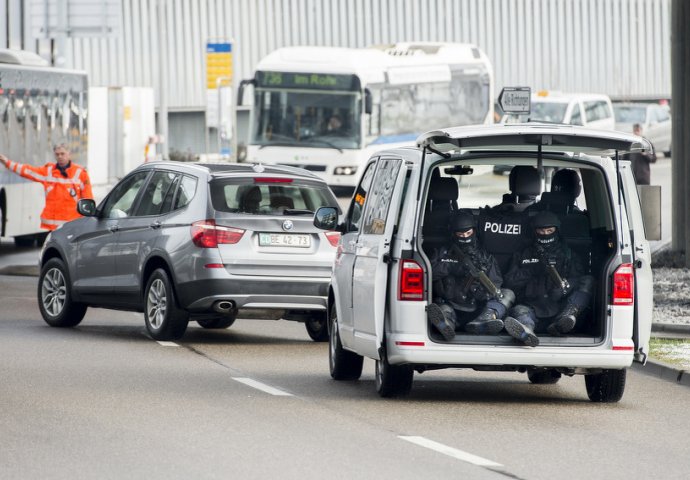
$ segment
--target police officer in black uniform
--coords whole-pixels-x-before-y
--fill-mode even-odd
[[[451,340],[455,335],[455,329],[462,327],[462,317],[470,317],[467,313],[481,312],[463,326],[467,332],[478,334],[496,334],[503,329],[503,318],[514,301],[515,297],[512,291],[500,288],[503,281],[498,265],[494,257],[478,246],[475,221],[471,213],[461,212],[455,215],[450,223],[451,238],[449,243],[436,252],[432,261],[432,274],[434,303],[428,307],[428,316],[431,323],[439,330],[446,340]]]
[[[568,247],[559,234],[560,221],[557,215],[548,211],[542,211],[533,217],[534,243],[513,258],[510,270],[505,276],[506,285],[515,291],[518,303],[509,311],[509,316],[505,318],[505,329],[511,336],[529,346],[537,346],[540,340],[534,332],[536,328],[546,327],[546,332],[554,336],[559,336],[569,332],[574,328],[579,317],[590,304],[594,280],[592,276],[586,274],[585,269],[587,263]]]

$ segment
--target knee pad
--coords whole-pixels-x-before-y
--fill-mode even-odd
[[[506,309],[510,308],[514,303],[516,298],[514,293],[511,289],[502,288],[501,291],[502,296],[497,300],[504,305]]]
[[[588,292],[577,290],[571,294],[568,298],[567,303],[571,304],[577,308],[577,309],[582,310],[589,306],[591,299],[591,294]]]
[[[524,325],[528,326],[531,328],[535,327],[537,318],[534,309],[525,305],[515,305],[508,314]]]
[[[585,275],[580,278],[576,289],[590,295],[592,294],[594,283],[594,277],[589,275]]]
[[[453,322],[454,324],[457,323],[457,315],[455,311],[451,306],[447,304],[444,304],[439,306],[445,318]]]

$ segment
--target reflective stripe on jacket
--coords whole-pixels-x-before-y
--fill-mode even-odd
[[[8,161],[8,168],[23,177],[42,184],[45,191],[45,206],[41,214],[41,228],[54,230],[63,223],[81,217],[76,209],[76,204],[79,199],[87,198],[93,199],[91,184],[87,173],[84,168],[72,162],[66,171],[67,177],[63,176],[57,168],[56,163],[48,163],[41,167],[37,167],[16,162]]]

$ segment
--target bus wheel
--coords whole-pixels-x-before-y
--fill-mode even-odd
[[[626,380],[626,369],[619,370],[605,370],[597,374],[589,374],[585,375],[585,380],[588,397],[592,402],[611,403],[618,402],[622,397],[624,392]]]

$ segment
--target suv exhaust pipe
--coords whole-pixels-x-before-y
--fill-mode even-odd
[[[216,312],[226,315],[234,313],[236,310],[236,305],[234,301],[230,300],[219,300],[214,303],[212,308]]]

